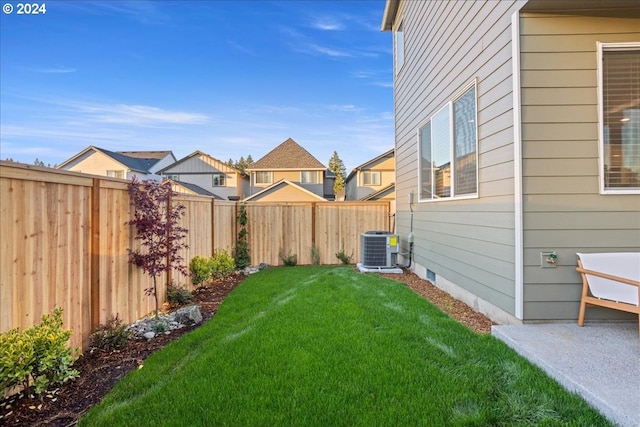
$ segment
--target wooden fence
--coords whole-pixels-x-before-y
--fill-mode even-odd
[[[126,181],[4,162],[0,162],[0,332],[17,327],[26,328],[39,322],[41,315],[51,312],[54,307],[63,307],[65,328],[73,329],[71,346],[87,348],[89,334],[111,315],[117,314],[128,324],[154,310],[154,299],[145,295],[144,289],[151,286],[151,280],[138,268],[128,263],[127,249],[137,247],[133,227],[126,224],[133,216]],[[355,202],[269,203],[251,202],[247,204],[249,249],[252,263],[280,264],[279,253],[298,255],[298,264],[311,264],[311,247],[317,247],[321,264],[338,264],[335,253],[341,250],[359,260],[359,234],[369,230],[390,230],[390,206],[388,202]],[[187,264],[194,255],[211,256],[216,249],[233,250],[239,228],[236,222],[238,202],[220,201],[211,198],[179,194],[173,200],[186,206],[186,214],[182,222],[189,231],[187,241],[189,247],[183,254]],[[175,283],[188,286],[189,279],[174,273]],[[159,293],[164,296],[166,291],[164,280],[160,280]]]

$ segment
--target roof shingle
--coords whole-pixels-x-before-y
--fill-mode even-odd
[[[288,139],[257,161],[247,170],[264,170],[287,169],[326,169],[326,167],[306,150],[289,137]]]

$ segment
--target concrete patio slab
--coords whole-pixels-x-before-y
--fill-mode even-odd
[[[497,325],[492,327],[492,335],[500,339],[534,364],[540,367],[567,389],[578,394],[615,424],[626,427],[640,427],[640,342],[637,323],[593,323],[580,327],[575,324],[556,324]]]

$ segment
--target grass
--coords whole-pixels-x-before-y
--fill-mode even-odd
[[[424,426],[609,425],[605,419],[577,396],[568,392],[497,339],[487,335],[478,335],[452,320],[428,302],[401,284],[375,275],[358,274],[350,267],[310,267],[267,269],[248,278],[229,295],[212,321],[149,357],[143,367],[120,381],[108,396],[81,420],[80,426],[154,425],[305,426]]]

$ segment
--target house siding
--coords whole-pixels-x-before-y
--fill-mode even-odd
[[[237,172],[233,171],[229,172],[229,168],[221,162],[201,156],[195,156],[178,163],[163,171],[163,175],[178,175],[180,181],[196,185],[211,192],[224,199],[230,197],[247,195],[245,182],[249,179],[243,179]],[[225,186],[213,186],[212,176],[219,173],[224,173],[226,177],[226,181]]]
[[[417,274],[426,274],[426,268],[437,274],[438,281],[454,284],[460,291],[458,296],[472,294],[500,311],[512,316],[515,312],[515,253],[513,115],[511,44],[511,15],[524,3],[513,1],[488,2],[478,1],[434,1],[428,2],[402,1],[397,15],[395,26],[404,18],[405,62],[395,81],[397,231],[405,245],[411,222],[409,193],[413,193],[414,260]],[[421,125],[475,79],[477,83],[478,149],[478,198],[418,203],[419,188],[417,131]]]
[[[324,196],[325,187],[324,183],[326,179],[324,170],[320,171],[317,171],[320,175],[321,182],[313,184],[301,184],[301,172],[304,170],[273,170],[272,173],[273,178],[272,183],[266,184],[256,184],[252,181],[252,187],[251,194],[255,194],[277,182],[284,179],[294,183],[307,190],[321,197]],[[304,169],[307,170],[314,170],[312,169]]]
[[[96,175],[106,176],[107,171],[111,170],[123,172],[123,176],[130,180],[131,174],[127,174],[128,168],[124,165],[116,161],[110,157],[98,151],[90,151],[63,168],[65,170],[79,172]],[[145,175],[138,173],[136,175],[144,179]]]
[[[640,251],[640,195],[599,195],[599,171],[597,42],[640,42],[640,19],[633,19],[522,13],[520,19],[522,130],[522,156],[524,272],[524,320],[575,320],[578,316],[581,282],[576,270],[576,252]],[[587,317],[606,319],[631,317],[616,311],[593,308],[587,311]],[[540,251],[555,251],[558,255],[557,268],[541,268]]]

